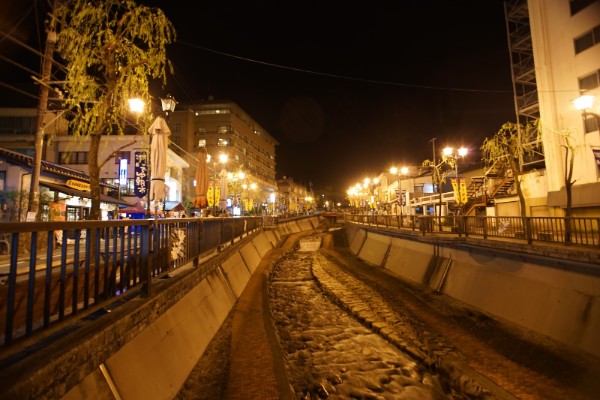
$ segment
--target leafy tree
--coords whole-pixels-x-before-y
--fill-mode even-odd
[[[101,138],[106,135],[123,134],[128,114],[128,98],[140,98],[150,105],[149,82],[152,78],[166,83],[166,71],[172,72],[172,67],[166,56],[166,45],[175,40],[175,31],[171,23],[160,9],[139,5],[132,0],[67,0],[59,5],[55,12],[62,24],[57,38],[56,49],[64,62],[66,73],[63,86],[64,106],[71,111],[70,126],[72,133],[89,142],[88,162],[92,202],[90,219],[100,219],[100,169],[114,154],[105,160],[99,160]],[[146,113],[140,125],[145,127],[151,116]]]
[[[483,160],[488,168],[495,164],[503,169],[512,173],[519,200],[521,216],[527,216],[527,209],[524,196],[521,185],[522,178],[524,174],[524,159],[530,156],[534,156],[539,150],[539,145],[541,134],[539,127],[539,120],[524,125],[507,122],[500,129],[493,137],[485,139],[481,147]]]

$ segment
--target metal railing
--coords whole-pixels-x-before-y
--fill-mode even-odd
[[[429,234],[455,234],[467,236],[480,236],[485,239],[492,238],[524,240],[528,243],[535,241],[563,244],[600,247],[600,218],[578,217],[565,218],[561,217],[539,217],[459,216],[385,215],[361,214],[344,214],[346,221],[396,229],[402,228],[420,232],[424,235]],[[570,232],[567,232],[566,226],[570,226]]]
[[[263,217],[236,217],[232,218],[200,218],[49,222],[33,223],[0,223],[0,333],[4,346],[8,346],[16,339],[30,336],[72,316],[102,308],[117,298],[130,295],[147,296],[151,293],[153,280],[189,263],[199,268],[199,260],[252,233],[263,227]]]

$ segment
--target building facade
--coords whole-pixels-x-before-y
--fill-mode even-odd
[[[286,214],[297,214],[308,213],[314,210],[316,206],[314,194],[311,187],[308,188],[304,185],[295,181],[292,177],[283,176],[282,179],[277,180],[278,193],[279,201],[277,202],[279,212]]]
[[[234,195],[240,199],[251,199],[251,204],[246,205],[245,210],[251,209],[257,212],[267,209],[271,194],[277,192],[275,150],[279,143],[249,115],[235,103],[231,101],[218,101],[210,100],[196,103],[180,104],[171,116],[169,123],[172,129],[171,141],[192,167],[202,159],[205,149],[211,160],[208,165],[213,182],[223,169],[237,177],[243,176],[239,192]],[[187,180],[187,193],[193,193],[193,177]],[[208,198],[209,207],[214,205],[209,193]],[[231,203],[237,203],[238,199],[230,198]],[[219,155],[226,155],[227,160],[220,159]],[[187,174],[193,174],[194,167]]]
[[[527,115],[538,117],[535,109],[539,110],[545,161],[548,193],[547,205],[551,215],[562,216],[567,202],[565,180],[570,170],[570,161],[573,160],[573,215],[580,216],[598,215],[600,207],[600,135],[598,122],[600,109],[600,2],[591,0],[558,0],[554,1],[536,0],[505,1],[513,65],[513,77],[518,87],[526,86],[524,82],[528,81],[528,91],[516,91],[516,106],[519,117]],[[574,107],[572,101],[583,94],[595,96],[595,102],[585,115]],[[528,49],[533,59],[514,57],[515,49]],[[529,24],[510,24],[518,17]],[[533,105],[534,92],[538,101],[537,107]],[[534,77],[530,74],[534,66]]]
[[[140,153],[146,158],[150,148],[149,135],[133,130],[125,135],[110,135],[102,138],[98,160],[103,163],[100,172],[102,195],[106,201],[101,200],[102,220],[118,215],[118,205],[140,205],[140,209],[154,209],[146,203],[147,196],[139,190],[144,183],[147,187],[147,181],[136,175],[136,164]],[[79,172],[78,181],[89,184],[88,157],[89,144],[85,137],[79,137],[71,134],[68,129],[68,122],[58,113],[48,112],[44,117],[45,144],[43,148],[42,160],[48,164],[64,167],[65,171],[75,170]],[[37,118],[37,109],[29,108],[2,108],[0,112],[0,147],[31,157],[35,154],[34,147]],[[86,219],[90,205],[88,190],[78,190],[64,185],[60,180],[40,181],[40,191],[44,192],[50,189],[63,194],[71,200],[69,207],[73,208],[71,219]],[[189,167],[186,161],[169,148],[167,154],[167,171],[165,175],[165,183],[169,189],[166,200],[170,202],[181,202],[183,197],[183,171]],[[31,168],[25,165],[18,169],[10,167],[10,157],[0,169],[0,187],[10,187],[13,191],[29,192]],[[11,176],[18,173],[24,177]]]

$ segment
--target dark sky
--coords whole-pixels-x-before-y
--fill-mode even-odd
[[[168,54],[175,67],[175,75],[169,77],[166,90],[183,102],[205,99],[209,96],[235,101],[280,143],[276,150],[277,177],[288,176],[307,185],[311,181],[317,192],[343,192],[352,184],[397,165],[419,165],[433,154],[430,138],[437,138],[436,147],[465,145],[475,150],[505,122],[515,120],[503,4],[500,0],[442,1],[404,0],[393,2],[290,1],[218,2],[144,1],[162,9],[177,29],[177,42],[169,47]]]

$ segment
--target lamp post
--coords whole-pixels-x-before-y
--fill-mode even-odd
[[[464,158],[468,153],[468,149],[464,147],[459,148],[455,153],[453,147],[447,147],[443,149],[443,153],[444,161],[452,167],[454,167],[456,180],[456,184],[455,197],[457,198],[457,202],[460,210],[463,204],[462,202],[463,198],[463,190],[461,186],[461,180],[458,174],[458,158]]]
[[[215,160],[213,164],[214,175],[213,186],[213,205],[214,215],[216,218],[217,214],[216,194],[217,178],[218,174],[217,169],[217,160]],[[219,153],[218,160],[218,162],[224,166],[227,163],[228,159],[228,155],[224,153]]]
[[[403,208],[406,204],[405,191],[401,187],[401,176],[407,176],[409,172],[409,168],[405,166],[400,168],[400,174],[397,167],[390,168],[390,173],[398,176],[397,184],[397,191],[396,193],[397,197],[397,201],[400,211],[400,215],[401,227],[403,224]]]

